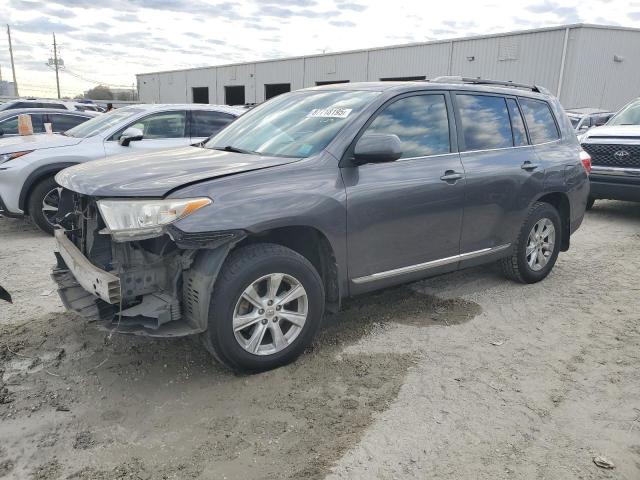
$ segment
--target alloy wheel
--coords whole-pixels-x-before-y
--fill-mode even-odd
[[[61,196],[62,188],[60,187],[56,187],[48,192],[44,197],[42,203],[42,212],[44,217],[50,225],[55,225],[55,217],[59,209],[59,204]]]
[[[272,355],[285,349],[299,336],[306,322],[308,313],[308,296],[302,284],[293,276],[281,273],[272,273],[256,280],[245,289],[236,304],[233,316],[233,329],[236,340],[245,351],[257,355]]]
[[[534,271],[541,271],[547,264],[554,253],[556,233],[553,222],[547,218],[543,218],[535,223],[529,234],[526,249],[526,260],[530,268]]]

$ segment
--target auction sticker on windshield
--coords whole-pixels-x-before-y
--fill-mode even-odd
[[[352,109],[342,108],[326,108],[322,109],[313,109],[307,116],[307,118],[345,118],[351,113]]]

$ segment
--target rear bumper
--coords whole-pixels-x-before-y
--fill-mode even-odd
[[[590,176],[591,191],[590,196],[597,199],[605,199],[631,201],[640,201],[640,175],[622,175],[600,174],[593,172]]]

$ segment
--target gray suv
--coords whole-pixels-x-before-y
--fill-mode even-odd
[[[588,177],[571,124],[557,100],[542,88],[457,78],[426,82],[341,84],[308,89],[281,95],[260,105],[199,146],[121,156],[67,168],[55,177],[63,189],[57,223],[57,265],[52,273],[67,308],[122,332],[162,337],[201,334],[208,349],[222,363],[239,371],[261,371],[293,361],[313,340],[325,311],[336,312],[344,298],[476,265],[499,261],[509,279],[529,284],[544,279],[582,221],[589,192]]]

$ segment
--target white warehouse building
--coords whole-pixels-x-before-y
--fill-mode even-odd
[[[140,101],[147,103],[198,103],[231,104],[259,103],[283,92],[331,83],[389,80],[422,80],[447,75],[455,75],[542,85],[557,95],[565,108],[592,107],[614,110],[640,95],[640,29],[581,24],[565,26],[351,51],[172,71],[138,74],[137,81]]]

